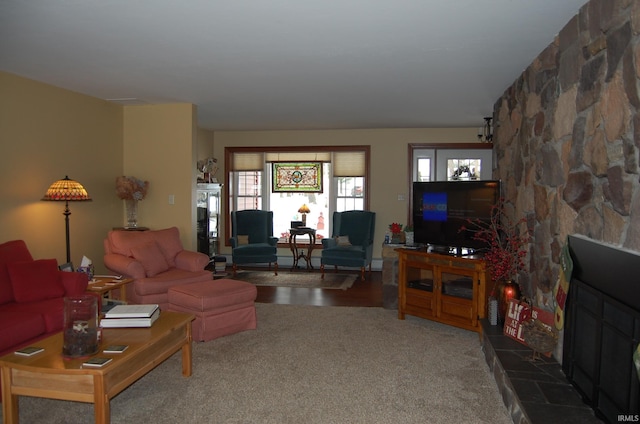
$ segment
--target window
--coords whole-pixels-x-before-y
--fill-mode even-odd
[[[236,173],[236,184],[238,188],[237,193],[235,210],[254,209],[261,209],[262,205],[262,193],[263,189],[262,184],[262,171],[240,171]]]
[[[331,218],[333,211],[358,210],[367,210],[369,203],[368,194],[369,146],[328,146],[300,148],[291,147],[253,148],[240,148],[226,147],[225,152],[225,167],[228,171],[225,184],[228,189],[228,201],[226,205],[226,232],[230,235],[230,214],[231,210],[256,209],[270,210],[274,212],[274,235],[281,238],[281,242],[285,242],[292,221],[302,220],[302,214],[297,211],[305,203],[311,211],[306,215],[306,225],[317,230],[317,243],[322,238],[331,236]],[[319,193],[299,192],[273,192],[271,186],[273,179],[273,162],[322,162],[323,191]]]

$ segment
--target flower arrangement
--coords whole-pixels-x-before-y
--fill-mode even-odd
[[[477,220],[468,220],[469,228],[463,228],[475,233],[473,238],[486,243],[488,247],[483,255],[483,259],[487,264],[492,272],[493,280],[497,282],[504,281],[514,281],[519,273],[525,266],[524,259],[527,254],[526,246],[529,242],[529,235],[527,231],[525,218],[514,221],[507,216],[504,207],[504,200],[500,199],[497,205],[493,206],[492,217],[489,222]]]
[[[398,235],[403,232],[403,225],[398,223],[393,223],[389,225],[389,229],[393,235]]]
[[[150,183],[131,176],[120,176],[116,178],[116,194],[120,199],[129,200],[141,200],[145,198]]]

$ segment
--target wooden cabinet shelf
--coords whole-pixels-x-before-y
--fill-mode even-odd
[[[486,308],[489,291],[490,279],[484,261],[478,257],[460,257],[407,249],[398,249],[399,259],[398,292],[398,318],[404,320],[406,314],[432,320],[470,330],[481,332],[480,320],[486,316]]]

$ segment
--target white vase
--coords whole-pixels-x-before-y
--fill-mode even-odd
[[[414,243],[414,232],[410,231],[406,231],[408,232],[405,232],[405,241],[406,245],[413,245]]]

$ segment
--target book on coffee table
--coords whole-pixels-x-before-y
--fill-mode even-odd
[[[112,361],[112,358],[99,357],[95,357],[88,360],[83,363],[83,366],[88,367],[102,367],[108,363]]]
[[[152,316],[159,308],[159,304],[144,304],[140,305],[117,305],[105,313],[105,318],[148,318]]]
[[[128,347],[128,345],[108,345],[103,351],[103,353],[121,353],[125,351]]]
[[[25,356],[31,356],[44,351],[44,348],[35,346],[29,346],[20,349],[14,352],[16,355]]]
[[[156,308],[155,312],[149,317],[131,318],[120,318],[116,317],[112,318],[104,318],[100,320],[100,326],[104,328],[108,328],[145,327],[150,327],[158,318],[160,314],[160,309]]]

